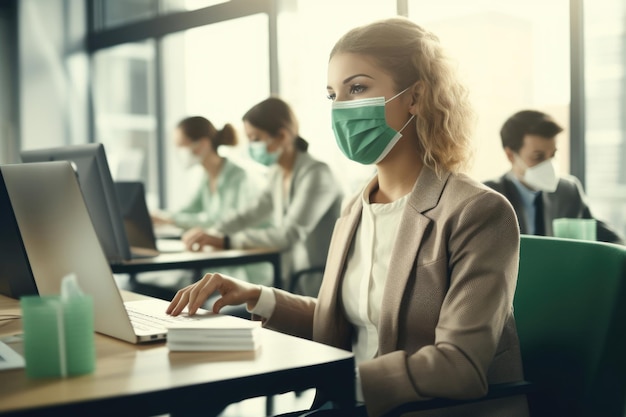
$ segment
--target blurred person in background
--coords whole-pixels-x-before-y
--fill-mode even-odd
[[[316,267],[323,269],[334,224],[339,215],[343,192],[338,182],[327,165],[308,154],[308,142],[299,135],[297,119],[290,106],[280,98],[271,97],[250,108],[243,117],[244,129],[249,140],[250,156],[257,162],[269,167],[267,186],[258,199],[246,209],[225,217],[208,229],[200,227],[191,229],[184,234],[182,239],[190,250],[200,250],[207,245],[216,248],[275,248],[281,251],[283,288],[289,288],[292,273]],[[321,271],[301,280],[300,292],[315,296],[321,280]],[[263,229],[254,228],[268,219],[272,225]]]
[[[263,184],[244,168],[218,153],[220,146],[236,146],[238,142],[236,131],[231,124],[225,124],[221,130],[217,130],[209,120],[201,116],[193,116],[181,120],[175,129],[174,136],[178,159],[185,168],[190,168],[195,165],[202,166],[204,174],[201,184],[188,204],[173,213],[153,213],[152,218],[155,225],[170,224],[185,229],[196,227],[209,227],[230,213],[244,209],[259,194],[259,189]]]
[[[231,159],[220,155],[218,151],[221,146],[235,147],[239,141],[233,125],[227,123],[218,131],[207,118],[200,116],[193,116],[180,120],[174,132],[174,138],[178,158],[184,168],[190,168],[199,164],[203,169],[203,178],[192,199],[182,208],[171,213],[154,211],[151,215],[156,230],[163,226],[173,225],[185,230],[196,227],[210,227],[229,215],[245,209],[251,202],[255,201],[265,184],[265,178],[236,163]],[[225,272],[252,282],[268,284],[272,282],[272,273],[270,265],[260,264],[253,264],[242,267],[226,267],[221,269]]]
[[[486,181],[485,184],[504,195],[514,207],[522,234],[553,236],[553,219],[565,218],[593,219],[585,193],[579,180],[573,176],[559,176],[554,157],[557,151],[557,137],[564,129],[547,114],[534,110],[522,110],[509,117],[502,126],[500,133],[503,149],[507,158],[511,164],[511,170],[496,179]],[[596,232],[597,240],[606,242],[624,244],[623,239],[618,233],[605,223],[596,219]]]

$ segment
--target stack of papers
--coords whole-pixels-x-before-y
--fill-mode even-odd
[[[0,370],[5,370],[19,368],[24,368],[25,364],[24,358],[16,352],[6,344],[0,340]]]
[[[204,317],[194,316],[197,320],[172,324],[168,326],[167,341],[167,347],[172,351],[244,351],[257,349],[259,344],[261,324],[257,321],[253,321],[231,316],[215,314],[210,314]]]

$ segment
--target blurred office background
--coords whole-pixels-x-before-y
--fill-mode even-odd
[[[278,94],[292,104],[300,121],[301,135],[311,143],[310,152],[331,164],[352,191],[372,169],[348,162],[337,150],[330,125],[330,103],[326,97],[326,65],[331,47],[341,34],[359,24],[394,15],[404,15],[438,34],[469,85],[479,117],[475,133],[476,154],[470,175],[481,181],[502,174],[509,166],[500,145],[499,130],[506,117],[519,110],[532,107],[552,114],[567,130],[559,138],[557,156],[562,172],[574,174],[584,183],[594,215],[626,233],[626,2],[621,0],[232,0],[2,0],[0,4],[0,163],[19,162],[19,150],[92,142],[104,142],[114,179],[140,179],[146,184],[149,206],[173,209],[185,202],[196,186],[175,159],[171,134],[176,123],[187,115],[204,115],[218,127],[230,122],[238,128],[244,143],[230,153],[245,161],[247,151],[240,118],[249,107],[271,94]],[[199,169],[191,178],[200,179]]]

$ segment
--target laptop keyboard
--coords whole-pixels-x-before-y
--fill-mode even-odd
[[[131,308],[127,308],[128,315],[131,321],[133,328],[144,331],[156,330],[162,332],[166,331],[166,326],[170,324],[193,321],[198,320],[188,316],[170,316],[163,313],[163,315],[152,315],[134,310]]]

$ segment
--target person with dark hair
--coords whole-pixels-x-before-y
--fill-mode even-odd
[[[307,152],[308,144],[299,134],[297,119],[289,105],[278,97],[271,97],[251,107],[243,117],[244,128],[250,142],[249,149],[252,159],[269,167],[268,185],[257,200],[245,211],[234,213],[218,222],[209,230],[202,228],[191,229],[183,235],[183,240],[190,250],[200,250],[207,245],[217,248],[276,248],[281,251],[283,288],[289,288],[291,273],[315,267],[323,268],[334,223],[339,215],[343,194],[338,182],[326,164],[314,158]],[[321,274],[317,277],[309,277],[308,282],[302,282],[301,292],[316,295],[321,279]],[[256,225],[269,219],[271,225],[262,229],[253,229]]]
[[[340,38],[329,55],[327,93],[330,100],[332,128],[339,148],[349,160],[376,167],[376,173],[364,187],[345,203],[330,244],[323,282],[316,298],[299,296],[276,288],[260,287],[215,273],[178,292],[165,312],[178,316],[186,307],[192,316],[214,292],[219,295],[212,308],[216,312],[227,305],[245,303],[250,312],[261,318],[265,327],[353,351],[357,368],[355,374],[356,398],[365,405],[357,410],[358,415],[381,416],[404,403],[434,398],[467,399],[483,397],[491,384],[524,380],[513,307],[519,261],[519,229],[513,209],[505,197],[462,173],[469,161],[474,113],[466,90],[436,35],[405,18],[394,17],[355,28]],[[519,396],[411,414],[432,416],[527,417],[526,397]],[[319,390],[315,406],[333,407],[324,390]],[[266,140],[268,153],[280,150],[273,140]],[[357,415],[339,408],[335,415]],[[307,201],[316,201],[315,193]]]
[[[152,218],[155,225],[172,224],[184,229],[196,227],[209,227],[223,218],[225,214],[245,209],[251,199],[254,199],[263,183],[255,178],[253,174],[231,160],[220,155],[218,151],[220,146],[235,146],[238,141],[236,132],[232,124],[225,124],[221,130],[217,130],[209,120],[201,116],[193,116],[181,120],[175,129],[174,136],[178,159],[185,168],[189,168],[195,165],[201,165],[205,174],[200,187],[187,205],[173,213],[153,213]]]
[[[516,113],[507,119],[501,128],[500,135],[505,154],[511,165],[511,170],[497,179],[486,181],[485,184],[504,195],[512,203],[517,215],[522,234],[553,236],[553,220],[560,218],[576,218],[593,219],[581,182],[575,176],[559,176],[553,159],[557,150],[556,137],[564,130],[548,114],[534,110],[524,110]],[[597,240],[607,242],[623,244],[623,238],[605,223],[597,220]]]

